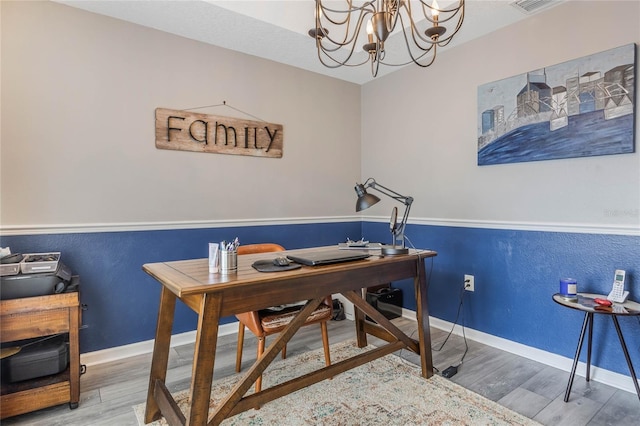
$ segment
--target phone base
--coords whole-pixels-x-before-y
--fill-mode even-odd
[[[609,300],[615,303],[624,303],[626,300],[629,294],[629,291],[625,291],[618,297],[617,297],[611,294],[610,293],[606,300]]]

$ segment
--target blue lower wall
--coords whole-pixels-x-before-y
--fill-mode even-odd
[[[208,242],[230,240],[237,236],[241,243],[276,242],[289,249],[334,244],[360,234],[360,222],[287,225],[152,231],[116,232],[15,236],[5,236],[0,239],[0,245],[21,253],[57,251],[62,252],[62,261],[81,277],[81,302],[89,308],[83,313],[83,323],[86,327],[80,334],[80,347],[82,353],[153,339],[156,325],[160,291],[160,285],[152,278],[142,271],[141,266],[146,263],[208,257]],[[173,334],[196,329],[196,315],[183,304],[177,303]],[[225,318],[222,323],[235,321],[235,318]]]
[[[475,293],[464,292],[464,318],[466,327],[573,359],[583,317],[582,313],[559,306],[550,297],[558,290],[560,277],[577,278],[579,291],[609,293],[614,269],[626,269],[630,298],[640,301],[640,237],[629,236],[408,225],[406,233],[416,247],[437,250],[438,256],[426,264],[430,275],[428,296],[431,315],[450,322],[455,320],[465,273],[475,275]],[[10,246],[13,252],[62,251],[64,261],[82,280],[81,301],[89,307],[82,319],[87,328],[81,331],[81,349],[83,353],[151,339],[154,335],[160,286],[140,269],[144,263],[206,257],[208,242],[239,237],[241,243],[276,242],[290,249],[331,244],[363,236],[370,241],[389,241],[388,224],[373,222],[332,223],[173,230],[13,236],[1,237],[0,246]],[[612,322],[600,315],[595,323],[593,365],[629,376]],[[640,321],[636,318],[621,318],[621,324],[634,365],[640,366]],[[196,322],[195,314],[178,303],[173,333],[194,330]],[[415,310],[415,303],[410,281],[393,284],[403,289],[404,307]],[[229,317],[222,322],[235,321]]]
[[[448,227],[409,225],[405,231],[416,247],[436,250],[439,254],[434,260],[429,287],[429,308],[432,316],[451,322],[455,320],[465,273],[475,276],[475,292],[465,292],[463,301],[465,326],[479,331],[570,358],[574,357],[584,313],[555,304],[551,296],[559,291],[559,279],[565,277],[577,278],[579,292],[609,293],[615,268],[627,270],[626,287],[630,292],[630,299],[640,302],[640,237],[629,236]],[[627,376],[629,372],[612,321],[605,315],[597,315],[594,328],[594,349],[592,364]],[[640,366],[640,317],[621,317],[620,324],[636,371]],[[388,225],[379,223],[363,223],[363,233],[369,240],[388,239]],[[410,283],[399,283],[394,286],[403,288],[405,308],[416,309]],[[586,342],[583,351],[586,355]]]

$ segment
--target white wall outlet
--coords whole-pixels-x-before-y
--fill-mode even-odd
[[[464,276],[464,280],[465,290],[473,292],[475,288],[474,285],[474,276],[465,274]]]

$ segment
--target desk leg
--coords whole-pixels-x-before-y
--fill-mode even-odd
[[[185,420],[188,426],[204,425],[208,424],[209,404],[212,383],[214,366],[222,299],[219,294],[203,294],[198,321],[190,392],[191,402],[189,417]]]
[[[354,309],[356,332],[357,348],[363,348],[367,346],[367,335],[364,329],[365,321],[365,315],[361,309],[354,305]],[[366,301],[366,293],[367,289],[363,288],[361,291],[361,295],[362,299]]]
[[[586,331],[588,323],[593,321],[593,314],[586,312],[585,316],[577,348],[575,355],[573,364],[567,388],[565,393],[564,402],[568,402],[569,397],[575,375],[576,370]]]
[[[612,315],[611,317],[617,332],[628,366],[636,391],[638,397],[640,400],[640,387],[629,355],[628,350],[621,331],[616,315]]]
[[[426,273],[423,259],[418,257],[417,274],[414,280],[414,284],[416,295],[418,331],[420,352],[422,376],[427,379],[433,375],[433,367],[430,330],[429,315],[426,282]]]
[[[174,316],[176,296],[163,285],[161,294],[156,333],[153,352],[148,392],[144,420],[145,424],[151,422],[160,418],[161,413],[157,403],[154,397],[155,385],[156,381],[165,382],[168,362],[171,334]]]

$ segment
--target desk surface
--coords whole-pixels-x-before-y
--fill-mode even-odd
[[[577,300],[569,300],[557,293],[553,295],[553,300],[558,303],[567,307],[585,312],[603,314],[627,316],[635,316],[640,315],[640,303],[628,300],[624,304],[614,303],[612,307],[606,307],[599,305],[594,302],[595,298],[607,299],[607,295],[588,293],[577,293]]]
[[[435,251],[423,250],[410,250],[409,255],[383,256],[370,252],[370,257],[366,259],[321,266],[304,266],[299,269],[280,272],[259,272],[250,266],[257,260],[275,258],[274,253],[263,253],[238,256],[238,271],[230,274],[208,273],[208,258],[147,264],[143,265],[143,270],[152,276],[182,300],[207,293],[224,293],[225,303],[224,315],[257,310],[264,307],[265,293],[269,293],[268,297],[274,305],[293,303],[303,299],[310,299],[340,292],[345,289],[344,283],[337,284],[330,277],[334,275],[342,280],[352,272],[354,281],[350,288],[354,290],[387,283],[394,280],[394,274],[400,279],[415,275],[415,269],[408,275],[406,268],[415,268],[414,258],[418,257],[423,260],[437,255]],[[292,250],[277,253],[278,256],[290,254],[300,254],[336,248],[336,246]],[[308,286],[310,281],[316,282],[321,275],[322,286]],[[261,293],[262,297],[254,299],[248,296]],[[278,286],[269,287],[269,283],[278,283]],[[386,278],[386,282],[381,282],[382,275]]]

